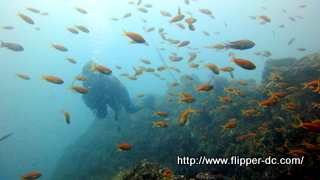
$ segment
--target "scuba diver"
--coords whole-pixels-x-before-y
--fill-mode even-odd
[[[89,94],[83,94],[82,98],[86,105],[95,113],[96,117],[100,119],[104,119],[108,113],[107,106],[109,106],[115,113],[114,119],[118,120],[120,110],[123,106],[127,113],[134,113],[143,108],[136,105],[139,104],[143,104],[151,110],[155,109],[155,105],[154,101],[155,99],[154,95],[149,95],[144,99],[134,104],[130,98],[128,92],[126,88],[116,77],[111,74],[103,74],[95,70],[90,70],[94,64],[93,62],[89,62],[84,65],[81,74],[87,78],[87,80],[83,81],[83,86],[89,90]]]

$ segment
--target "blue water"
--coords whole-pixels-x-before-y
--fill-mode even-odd
[[[197,58],[193,62],[202,60],[206,63],[215,63],[218,67],[229,66],[235,67],[235,79],[246,79],[253,78],[259,83],[265,59],[251,53],[258,51],[267,50],[273,54],[269,58],[301,57],[319,50],[320,25],[318,9],[320,5],[319,1],[313,0],[306,1],[298,0],[272,0],[266,1],[258,0],[228,0],[224,1],[212,0],[204,0],[192,1],[187,5],[181,0],[164,0],[160,1],[142,0],[142,4],[149,3],[153,5],[146,14],[136,10],[136,6],[128,4],[128,0],[107,1],[101,0],[76,1],[50,0],[44,1],[36,0],[0,0],[0,26],[14,26],[13,30],[0,29],[0,40],[20,44],[25,48],[24,52],[15,52],[4,48],[0,49],[1,84],[0,93],[0,137],[13,132],[12,136],[0,142],[0,179],[8,180],[19,179],[21,175],[34,171],[42,172],[42,179],[49,179],[57,161],[68,144],[72,142],[85,132],[95,117],[85,105],[81,99],[81,95],[67,89],[71,85],[73,78],[79,74],[83,65],[90,60],[113,70],[113,74],[128,73],[133,76],[134,71],[132,67],[142,66],[156,68],[164,64],[159,58],[155,47],[167,49],[160,52],[168,66],[179,68],[182,73],[172,72],[175,78],[185,74],[195,74],[205,83],[213,72],[203,68],[202,62],[198,69],[190,69],[186,63],[189,57],[188,52],[196,52],[185,47],[178,49],[173,45],[158,43],[163,41],[157,32],[160,27],[165,29],[166,37],[183,41],[190,40],[189,47],[198,48]],[[138,76],[138,80],[134,81],[119,76],[120,81],[125,84],[131,96],[143,93],[165,94],[169,83],[175,82],[168,70],[157,73],[167,80],[160,80],[155,76],[149,73]],[[186,11],[190,11],[198,21],[194,25],[197,30],[191,31],[187,28],[187,24],[181,21],[186,27],[184,31],[173,23],[169,26],[169,17],[162,16],[159,11],[164,10],[176,16],[179,5],[183,14],[190,18]],[[216,52],[203,47],[242,39],[249,39],[257,45],[251,49],[241,51],[237,50],[232,50]],[[237,58],[247,59],[255,63],[257,67],[254,71],[245,70],[232,63],[228,55],[230,51],[235,52]],[[122,28],[129,32],[134,32],[143,36],[150,45],[133,44],[128,45],[129,38],[124,36]],[[61,85],[52,84],[41,80],[41,74],[59,77],[66,82]],[[74,24],[87,26],[91,33],[80,32],[76,35],[65,30],[67,26],[72,28]],[[264,25],[260,25],[261,20],[252,20],[247,16],[266,15],[273,21]],[[169,63],[170,51],[184,57],[183,61]],[[18,12],[27,15],[35,21],[35,25],[30,25],[17,16]],[[51,47],[50,42],[68,47],[69,51],[63,53]],[[49,16],[41,16],[25,9],[26,6],[38,9],[42,12],[48,12]],[[71,114],[71,124],[67,125],[61,112],[63,108]],[[215,20],[197,10],[201,8],[206,8],[212,10]],[[15,73],[26,74],[32,78],[28,81],[14,77]],[[75,6],[86,9],[89,14],[82,14],[74,9]],[[147,33],[143,30],[143,26],[156,28],[153,32]],[[75,59],[78,64],[72,64],[64,59],[67,57]],[[302,16],[302,19],[297,18],[293,23],[287,16]],[[152,65],[146,65],[138,60],[147,59],[151,61]],[[292,45],[287,46],[288,41],[293,37],[297,39]],[[129,11],[133,15],[122,20],[122,16]],[[306,48],[306,52],[296,51],[295,48]],[[209,32],[211,36],[204,36],[203,30]],[[218,76],[224,76],[230,78],[228,73],[222,73]],[[111,21],[113,17],[121,19],[118,21]],[[115,68],[115,65],[122,66],[120,70]],[[278,28],[282,24],[286,24],[285,28]],[[142,23],[141,18],[145,19],[148,23]],[[306,4],[305,8],[297,7]],[[79,81],[74,85],[82,85]],[[282,9],[287,10],[285,14]],[[37,26],[40,30],[36,31]]]

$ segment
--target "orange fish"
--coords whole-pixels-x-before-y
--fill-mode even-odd
[[[235,81],[243,85],[247,85],[247,82],[243,80],[237,80]]]
[[[131,144],[127,143],[123,143],[119,145],[114,143],[117,147],[117,151],[115,152],[122,151],[127,151],[131,149],[132,148]]]
[[[79,77],[74,77],[74,81],[78,80],[79,81],[84,81],[88,79],[84,76],[77,76]]]
[[[233,67],[227,66],[225,67],[223,67],[219,69],[220,71],[227,72],[231,72],[235,69]]]
[[[137,97],[144,97],[145,94],[138,94]]]
[[[190,112],[195,112],[195,110],[191,110],[190,106],[187,110],[182,113],[179,119],[178,125],[181,127],[185,125],[187,122]]]
[[[243,110],[242,113],[244,115],[246,115],[250,117],[256,116],[258,113],[258,111],[254,110]]]
[[[202,92],[211,90],[215,87],[213,85],[209,84],[206,84],[202,85],[195,89],[199,92]]]
[[[183,102],[187,103],[191,103],[195,101],[197,99],[193,98],[195,97],[189,96],[187,97],[186,97],[179,99],[179,102],[177,103],[182,103]]]
[[[153,124],[152,128],[153,127],[161,127],[165,128],[168,127],[167,123],[166,123],[162,121],[157,121],[159,122],[152,122]]]
[[[254,70],[256,67],[252,62],[247,60],[241,59],[237,59],[234,57],[234,53],[232,52],[228,53],[232,55],[232,60],[229,62],[235,62],[235,64],[243,68],[244,69],[250,70]]]
[[[264,101],[260,103],[259,104],[258,108],[261,107],[268,107],[276,105],[278,101],[274,100],[268,100]]]
[[[230,108],[230,107],[226,105],[221,105],[223,106],[218,107],[218,110],[226,110]]]
[[[237,90],[233,92],[243,98],[246,98],[246,94],[245,96],[244,92],[240,91],[241,90]]]
[[[182,92],[180,93],[185,97],[191,97],[193,96],[188,93]]]
[[[205,68],[209,68],[214,74],[218,75],[219,74],[219,70],[217,66],[214,64],[204,64],[205,67],[203,69]]]
[[[312,123],[303,123],[299,117],[296,117],[299,122],[299,123],[298,125],[294,125],[295,128],[302,127],[309,130],[318,131],[320,130],[320,125]]]
[[[171,102],[172,100],[172,98],[167,98],[166,100],[167,102]]]
[[[223,128],[223,132],[224,131],[227,129],[236,127],[237,123],[238,122],[230,122],[225,125],[219,125]]]
[[[249,137],[248,135],[242,135],[235,138],[237,139],[235,140],[239,141],[243,140]]]
[[[169,170],[165,170],[164,169],[163,174],[165,177],[170,177],[173,173],[173,172]]]
[[[33,20],[29,17],[23,14],[21,14],[20,11],[17,15],[21,17],[24,21],[32,25],[34,25],[35,24]]]
[[[30,173],[29,173],[21,177],[21,180],[38,179],[37,178],[41,177],[42,173],[38,172],[32,172]]]
[[[146,42],[144,38],[140,35],[136,33],[130,32],[129,33],[127,32],[123,29],[123,30],[125,34],[121,35],[122,36],[127,36],[135,42],[138,43],[146,44]]]
[[[67,60],[71,63],[74,64],[76,64],[76,61],[74,59],[70,58],[64,58]]]
[[[70,124],[70,114],[67,112],[63,110],[59,111],[62,112],[64,114],[65,118],[65,122],[68,124]]]
[[[51,49],[53,47],[58,50],[61,51],[65,52],[69,50],[65,47],[61,45],[56,45],[50,42],[51,44]]]
[[[191,41],[185,41],[181,42],[179,45],[175,46],[177,47],[177,49],[181,47],[187,46],[190,42]]]
[[[17,74],[16,72],[15,76],[19,77],[25,80],[29,80],[32,79],[28,76],[23,74]]]
[[[171,86],[178,86],[180,84],[176,82],[171,84],[169,85]]]
[[[165,112],[154,112],[153,116],[166,117],[169,115]]]
[[[302,150],[289,150],[291,151],[286,154],[294,154],[300,156],[306,156],[310,155],[310,154]]]
[[[171,25],[171,23],[177,22],[181,20],[186,16],[180,14],[174,17],[170,20],[169,19],[170,24],[168,25]]]
[[[45,80],[52,83],[57,84],[62,84],[65,82],[63,80],[57,77],[50,76],[46,76],[42,75],[43,78],[39,80]]]
[[[90,62],[90,63],[92,66],[92,68],[88,71],[96,70],[101,73],[104,74],[110,74],[113,72],[108,68],[103,66],[97,65],[93,64],[95,63]]]
[[[232,102],[233,100],[229,97],[220,97],[219,95],[219,101]]]
[[[160,66],[156,69],[159,71],[162,71],[168,68],[167,66]]]
[[[83,94],[87,94],[89,92],[88,89],[84,88],[85,87],[76,86],[72,86],[69,88],[67,89],[70,89],[79,93]]]

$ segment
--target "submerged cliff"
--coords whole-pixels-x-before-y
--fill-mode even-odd
[[[241,179],[282,179],[296,177],[315,179],[317,175],[317,169],[320,165],[319,157],[320,153],[320,139],[319,130],[315,129],[311,130],[299,123],[299,119],[305,123],[319,124],[320,104],[319,92],[313,92],[320,88],[318,84],[304,88],[308,82],[319,81],[320,69],[320,53],[314,53],[299,59],[291,58],[266,60],[262,76],[261,84],[257,84],[252,80],[245,80],[246,85],[220,76],[213,76],[209,82],[202,82],[196,79],[190,80],[181,79],[181,81],[190,83],[181,83],[182,89],[168,88],[168,95],[156,97],[156,109],[167,113],[170,120],[151,115],[154,113],[146,108],[134,114],[129,114],[122,112],[119,122],[108,120],[98,120],[94,121],[88,131],[75,142],[69,145],[56,167],[53,179],[67,180],[71,179],[88,180],[98,180],[124,177],[117,174],[121,171],[122,175],[128,172],[126,177],[135,175],[130,170],[120,171],[140,164],[143,159],[156,163],[169,168],[173,175],[183,175],[185,179],[195,178],[198,173],[218,171],[225,176]],[[282,165],[251,164],[247,166],[231,165],[194,164],[193,166],[178,164],[178,157],[186,156],[196,158],[201,156],[216,158],[220,157],[229,158],[236,156],[247,158],[300,158],[304,157],[303,163],[294,165],[290,164]],[[194,110],[202,110],[190,113],[187,125],[179,128],[178,123],[180,115],[190,107]],[[196,93],[194,86],[206,83],[214,85],[214,89],[210,92]],[[177,103],[182,97],[181,90],[192,95],[197,100],[192,103]],[[126,141],[132,145],[132,150],[116,152],[117,148],[114,143],[120,144]],[[156,127],[152,128],[152,122],[164,121],[168,124],[167,128]],[[245,97],[241,96],[233,90],[228,92],[227,87],[232,87],[244,93]],[[236,122],[236,126],[228,128],[223,131],[222,125],[226,127],[229,122]],[[262,102],[268,100],[275,100],[274,104],[265,106]],[[219,97],[228,97],[233,100],[228,103]],[[122,129],[119,133],[115,130],[120,121]],[[155,176],[148,179],[167,178],[171,177]],[[298,151],[307,153],[303,157]],[[254,110],[252,115],[246,110]],[[172,98],[171,102],[167,98]]]

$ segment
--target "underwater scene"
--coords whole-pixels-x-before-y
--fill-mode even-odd
[[[0,107],[0,180],[30,179],[59,180],[263,180],[289,179],[310,180],[319,179],[320,155],[320,33],[319,12],[320,2],[316,0],[211,0],[93,0],[0,0],[0,64],[1,70]]]

